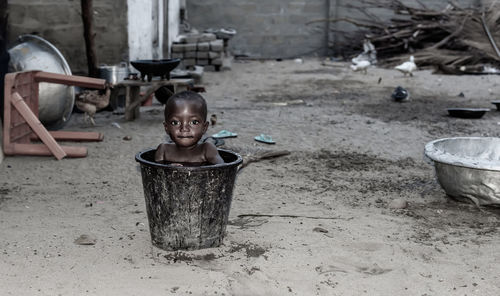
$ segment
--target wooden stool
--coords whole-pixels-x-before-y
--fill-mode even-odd
[[[102,133],[89,132],[47,131],[38,118],[38,104],[39,82],[44,82],[78,86],[82,87],[104,89],[105,87],[105,80],[78,76],[74,76],[51,73],[39,71],[28,71],[24,72],[17,72],[5,74],[4,107],[3,136],[3,151],[5,155],[30,155],[47,156],[52,155],[59,160],[65,157],[84,157],[88,154],[86,147],[66,146],[60,146],[55,140],[88,141],[101,141],[103,137]],[[43,144],[32,143],[33,140],[41,140]]]
[[[191,79],[172,79],[168,80],[154,80],[149,82],[140,80],[124,80],[115,86],[119,88],[123,86],[126,90],[125,109],[125,120],[132,121],[140,116],[139,109],[142,103],[157,90],[161,87],[166,86],[172,86],[174,90],[174,93],[184,90],[186,90],[193,86],[195,80]],[[140,88],[145,87],[145,92],[141,95]]]

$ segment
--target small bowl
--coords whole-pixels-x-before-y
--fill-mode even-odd
[[[487,108],[448,108],[447,110],[450,116],[459,118],[463,118],[476,119],[483,117],[483,115],[487,112],[491,110]]]
[[[497,111],[500,111],[500,101],[492,101],[491,103],[495,105],[497,109]]]

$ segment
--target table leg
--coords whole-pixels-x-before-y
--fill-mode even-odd
[[[140,87],[135,87],[131,89],[131,93],[133,100],[133,102],[142,100],[141,99],[140,94]],[[140,104],[133,109],[134,115],[134,119],[136,119],[140,117],[140,108],[141,104]]]
[[[139,106],[135,107],[131,109],[127,108],[128,106],[132,105],[136,101],[140,100],[140,87],[138,86],[127,86],[126,89],[126,99],[125,114],[125,118],[127,121],[131,121],[139,117],[140,113]]]

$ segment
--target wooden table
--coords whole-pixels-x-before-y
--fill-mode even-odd
[[[174,90],[175,93],[188,89],[194,85],[194,80],[190,78],[188,79],[180,79],[158,80],[147,81],[137,80],[125,80],[115,85],[116,89],[115,96],[118,92],[119,88],[125,88],[125,120],[131,121],[139,117],[140,114],[139,109],[142,103],[147,100],[147,98],[160,88],[164,86],[171,86]],[[141,95],[140,91],[141,87],[145,87],[145,92]]]

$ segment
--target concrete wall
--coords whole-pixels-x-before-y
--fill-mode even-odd
[[[19,35],[28,34],[35,32],[58,48],[67,60],[74,74],[87,74],[87,66],[80,2],[79,0],[8,0],[9,21],[8,34],[8,40],[11,45]],[[105,64],[115,64],[128,59],[127,14],[127,8],[126,1],[102,0],[93,2],[94,8],[94,30],[96,34],[95,40],[98,62]]]
[[[387,20],[394,16],[393,9],[379,7],[391,0],[376,1],[372,0],[273,0],[259,1],[237,0],[187,0],[188,20],[191,26],[199,30],[228,27],[236,29],[238,33],[236,37],[231,40],[229,46],[233,53],[237,55],[246,55],[257,58],[289,58],[307,55],[330,54],[340,53],[351,50],[351,44],[357,44],[361,47],[363,32],[353,25],[345,22],[332,23],[311,21],[322,19],[348,17],[362,20],[373,18],[382,21]],[[448,0],[419,0],[429,8],[442,9],[448,4]],[[481,0],[458,0],[457,3],[464,7],[476,6],[480,4]],[[418,2],[411,0],[402,1],[419,8]]]
[[[300,1],[280,0],[253,1],[241,0],[187,0],[187,10],[188,22],[195,28],[201,31],[210,28],[233,28],[237,30],[237,35],[230,41],[229,45],[234,54],[262,58],[293,57],[305,55],[321,55],[325,53],[326,23],[307,24],[310,20],[328,17],[327,0],[304,0]]]
[[[386,20],[394,16],[391,9],[376,7],[373,3],[386,3],[390,0],[272,0],[260,1],[238,0],[186,0],[188,22],[195,28],[201,31],[210,28],[235,28],[238,33],[229,43],[230,48],[234,54],[260,58],[290,58],[303,56],[328,55],[354,49],[353,44],[361,46],[362,32],[356,27],[347,23],[311,22],[320,19],[350,17],[365,19],[369,16]],[[130,59],[167,57],[168,46],[179,30],[179,7],[183,5],[184,0],[94,0],[94,26],[98,63],[103,64],[117,64]],[[74,74],[87,75],[87,66],[80,4],[80,0],[8,0],[9,19],[8,40],[10,44],[20,35],[36,32],[57,47],[66,58]],[[431,8],[441,9],[446,6],[448,0],[419,0]],[[490,3],[494,0],[457,0],[464,7]],[[167,30],[161,22],[166,8],[168,8],[169,22]],[[408,3],[417,3],[412,0],[403,0]]]

